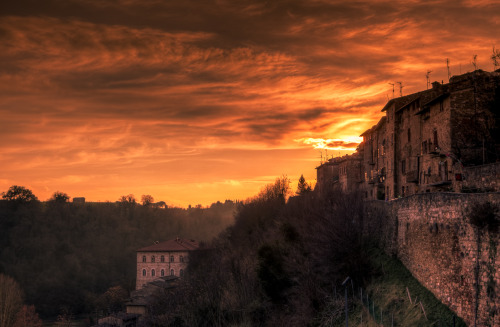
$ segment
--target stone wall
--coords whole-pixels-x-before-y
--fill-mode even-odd
[[[478,166],[467,167],[463,169],[463,180],[461,184],[461,189],[456,191],[473,192],[496,191],[496,192],[500,191],[500,163],[494,163]]]
[[[367,208],[366,230],[371,230],[378,225],[380,230],[374,232],[374,235],[381,235],[380,242],[387,252],[396,255],[418,280],[471,326],[476,322],[476,326],[500,326],[500,269],[499,232],[490,232],[484,228],[478,233],[478,229],[469,222],[469,208],[475,203],[490,202],[500,208],[500,193],[465,194],[451,193],[424,193],[388,202],[376,201],[369,202]]]

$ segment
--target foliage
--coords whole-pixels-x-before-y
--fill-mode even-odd
[[[153,206],[147,207],[120,203],[91,203],[79,204],[50,202],[50,205],[32,205],[30,201],[12,206],[10,201],[0,201],[0,271],[13,277],[24,287],[26,303],[35,305],[42,318],[53,318],[60,314],[64,307],[68,314],[79,314],[96,310],[103,311],[102,297],[111,287],[119,286],[128,291],[135,288],[136,262],[136,249],[152,244],[157,240],[168,240],[179,236],[200,241],[208,241],[218,234],[234,221],[235,203],[229,202],[206,209],[189,210],[178,208],[168,208],[160,209]],[[109,306],[113,311],[113,305]]]
[[[35,308],[32,304],[28,306],[24,305],[18,313],[17,312],[16,321],[13,327],[42,327],[43,325],[42,321],[37,313],[36,314]]]
[[[272,184],[265,187],[257,196],[239,205],[235,218],[235,224],[222,233],[205,250],[191,256],[186,277],[177,288],[159,295],[149,324],[163,326],[215,326],[238,325],[242,326],[285,325],[301,326],[310,325],[328,301],[328,296],[334,284],[341,283],[345,276],[362,276],[369,275],[371,268],[362,250],[362,242],[359,231],[362,212],[362,202],[355,196],[347,196],[340,193],[331,194],[323,198],[310,192],[287,203],[284,195],[289,193],[289,183],[286,178],[279,178]]]
[[[297,194],[295,195],[303,195],[307,193],[312,191],[312,190],[311,186],[307,183],[303,175],[301,175],[299,179],[297,189],[295,193]]]
[[[124,195],[119,198],[119,200],[121,203],[132,204],[136,204],[136,200],[134,195],[132,194],[128,194],[130,195]]]
[[[399,260],[390,257],[382,251],[373,247],[370,251],[370,259],[377,272],[367,289],[369,296],[371,302],[375,302],[378,310],[382,309],[385,313],[391,312],[394,316],[394,324],[398,326],[413,326],[450,325],[454,315],[452,311],[438,300],[434,295],[417,281]],[[456,326],[466,326],[462,319],[456,317]],[[425,311],[425,316],[420,308],[420,301]],[[410,303],[409,295],[413,301]],[[380,320],[379,315],[376,320]]]
[[[2,195],[2,198],[8,200],[8,201],[25,202],[37,201],[38,200],[36,196],[34,195],[32,191],[22,186],[21,186],[14,185],[9,188],[9,190]]]
[[[50,201],[56,202],[59,203],[64,203],[69,202],[70,197],[66,193],[58,191],[56,191],[49,200]]]
[[[491,232],[497,232],[500,225],[499,208],[495,205],[488,201],[479,203],[472,204],[468,209],[468,213],[469,219],[471,224],[481,229],[485,228]]]
[[[143,206],[148,206],[154,203],[154,198],[150,195],[142,195],[141,198],[141,202]]]
[[[18,283],[12,278],[3,274],[0,274],[0,327],[9,327],[13,326],[16,320],[17,315],[22,306],[22,292],[20,287]]]
[[[290,193],[290,180],[285,176],[281,176],[275,180],[274,184],[269,184],[263,187],[257,196],[257,198],[252,200],[263,201],[270,201],[278,199],[284,201],[289,197]]]

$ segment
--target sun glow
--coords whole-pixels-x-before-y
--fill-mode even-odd
[[[312,138],[305,138],[294,140],[294,141],[306,144],[311,145],[316,149],[334,150],[355,151],[357,147],[362,141],[362,137],[349,137],[342,139],[334,139]]]

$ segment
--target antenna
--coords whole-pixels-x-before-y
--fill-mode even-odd
[[[426,76],[425,74],[427,83],[427,89],[429,89],[430,83],[430,73],[432,73],[432,71],[427,71]]]
[[[404,87],[402,82],[397,82],[395,83],[399,84],[400,93],[400,97],[404,96],[403,95],[403,91],[402,93],[403,86]]]
[[[392,85],[392,98],[394,98],[395,89],[394,85],[395,87],[395,83],[389,83],[387,84]]]
[[[449,64],[450,62],[448,58],[446,58],[447,71],[448,75],[448,83],[451,77],[450,69]]]
[[[477,54],[473,55],[473,61],[471,62],[474,67],[474,70],[477,70],[478,69],[477,62]]]

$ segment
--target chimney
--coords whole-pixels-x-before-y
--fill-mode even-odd
[[[432,89],[436,90],[440,88],[441,84],[437,81],[433,81],[435,82],[432,82]]]

